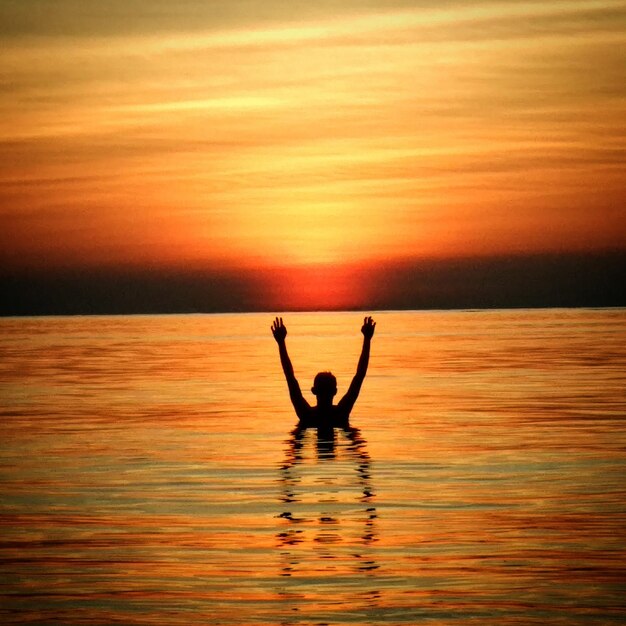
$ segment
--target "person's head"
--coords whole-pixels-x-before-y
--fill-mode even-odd
[[[318,402],[331,401],[337,392],[337,382],[335,376],[330,372],[320,372],[315,377],[312,389],[311,390],[313,394],[317,397]]]

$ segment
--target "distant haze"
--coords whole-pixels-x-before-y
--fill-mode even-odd
[[[626,306],[626,254],[615,252],[590,255],[544,255],[397,263],[372,267],[283,269],[261,271],[185,272],[117,269],[99,270],[71,270],[0,277],[0,289],[8,296],[0,302],[0,315],[168,313],[361,309],[361,310],[597,306]]]
[[[624,2],[609,0],[505,0],[453,1],[349,0],[345,2],[254,0],[211,1],[111,0],[105,3],[59,0],[52,2],[1,2],[0,181],[0,314],[265,310],[626,305],[623,283],[626,250],[625,159]]]

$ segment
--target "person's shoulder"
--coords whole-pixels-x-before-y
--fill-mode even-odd
[[[310,427],[314,425],[315,419],[315,412],[313,407],[307,406],[308,407],[303,407],[297,412],[297,416],[299,420],[299,425],[302,425],[304,427]]]
[[[335,419],[348,419],[350,412],[343,404],[339,403],[333,406],[333,411]]]

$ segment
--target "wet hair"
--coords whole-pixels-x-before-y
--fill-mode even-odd
[[[336,377],[331,372],[325,371],[327,372],[319,372],[315,377],[312,390],[315,395],[335,395],[337,390],[337,384]]]

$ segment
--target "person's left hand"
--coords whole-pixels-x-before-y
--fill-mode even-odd
[[[366,339],[371,339],[374,333],[375,328],[376,324],[373,320],[371,316],[369,316],[364,318],[364,322],[361,331]]]

